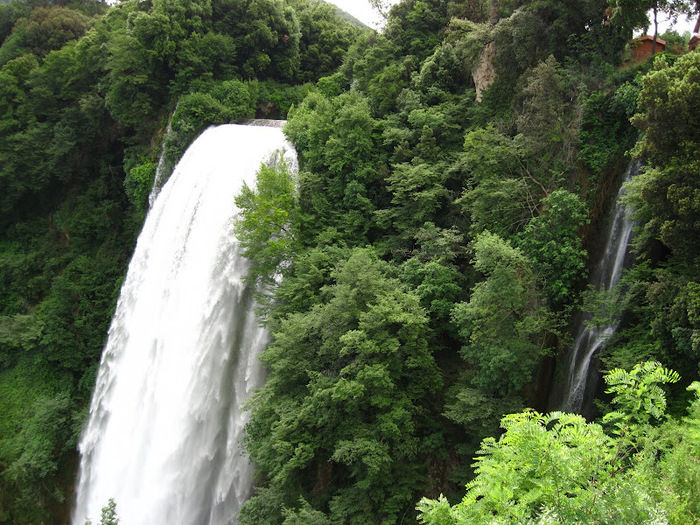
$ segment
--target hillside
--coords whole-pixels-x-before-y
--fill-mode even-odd
[[[565,493],[572,506],[554,506],[549,498],[557,476],[542,478],[541,491],[532,491],[513,478],[498,480],[504,498],[464,522],[486,522],[489,515],[508,520],[691,523],[698,515],[697,400],[688,419],[686,411],[695,394],[685,390],[698,378],[700,264],[697,244],[700,54],[684,54],[683,44],[641,63],[626,63],[633,31],[646,25],[646,5],[588,0],[582,2],[405,0],[392,8],[387,25],[380,34],[341,21],[333,7],[303,0],[132,0],[112,6],[86,0],[71,4],[14,1],[0,5],[0,523],[66,523],[77,465],[77,441],[86,417],[101,351],[159,165],[166,176],[194,138],[209,125],[259,117],[288,119],[285,132],[299,153],[300,171],[293,182],[284,171],[240,197],[239,238],[255,266],[251,278],[268,292],[261,295],[263,320],[272,335],[262,360],[268,370],[268,383],[253,398],[246,447],[258,467],[258,489],[242,510],[239,523],[456,523],[496,491],[486,468],[471,469],[476,451],[503,472],[508,458],[489,438],[524,429],[515,450],[540,450],[523,436],[550,432],[561,420],[523,416],[527,406],[544,413],[557,408],[564,357],[570,352],[579,311],[603,311],[598,317],[615,317],[621,324],[597,356],[593,368],[618,371],[609,376],[607,396],[600,386],[588,419],[603,417],[604,426],[568,419],[553,440],[563,453],[592,448],[614,455],[595,458],[606,466],[599,480],[576,462],[557,462],[580,473],[556,494]],[[631,157],[640,158],[643,171],[628,185],[626,201],[636,210],[635,263],[610,295],[587,291],[588,278],[602,252],[610,210]],[[634,395],[618,384],[646,384],[635,406]],[[564,432],[572,428],[591,439],[574,443]],[[584,513],[607,493],[598,515]],[[269,200],[268,184],[289,198]],[[615,509],[640,508],[639,514],[614,515]],[[634,365],[659,360],[667,368]],[[675,8],[693,10],[696,3],[679,3]]]

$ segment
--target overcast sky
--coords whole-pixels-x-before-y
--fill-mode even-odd
[[[327,0],[329,1],[355,17],[369,26],[377,29],[382,23],[382,17],[372,8],[367,0]],[[681,17],[674,28],[677,31],[681,34],[687,31],[692,33],[697,18],[688,21]],[[662,33],[666,31],[669,25],[667,21],[663,20],[663,15],[660,15],[659,21],[660,23],[659,32]],[[394,0],[390,3],[394,3],[399,0]],[[650,27],[650,32],[654,29]]]
[[[366,0],[327,0],[353,16],[367,25],[375,29],[382,25],[383,21],[381,15],[371,7],[370,3]],[[392,0],[391,3],[395,3],[399,0]]]
[[[692,34],[695,24],[697,21],[697,17],[692,17],[691,20],[687,20],[683,17],[680,17],[676,25],[672,28],[680,34],[682,35],[686,31]],[[660,13],[659,18],[659,33],[661,34],[665,32],[669,27],[668,21],[664,20],[664,15]],[[653,34],[653,27],[649,27],[649,32]],[[650,20],[653,20],[652,16],[650,16]]]

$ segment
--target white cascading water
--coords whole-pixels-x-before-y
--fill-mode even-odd
[[[590,365],[595,354],[616,331],[619,325],[619,319],[615,319],[603,326],[592,326],[588,322],[591,318],[590,313],[583,316],[578,328],[573,348],[566,365],[566,382],[561,409],[568,412],[580,413],[589,394],[591,381]],[[630,209],[620,200],[624,193],[624,182],[628,182],[638,171],[640,165],[636,162],[632,162],[626,171],[623,184],[618,192],[615,209],[604,252],[592,275],[591,284],[596,291],[611,291],[619,284],[627,257],[629,244],[634,224],[630,217]]]
[[[264,379],[256,357],[267,341],[267,334],[256,322],[252,287],[243,282],[248,267],[231,233],[237,212],[234,201],[244,181],[252,187],[261,163],[276,162],[282,150],[289,167],[295,166],[294,151],[279,127],[226,125],[206,130],[189,148],[149,211],[128,270],[101,362],[87,426],[80,441],[81,462],[73,524],[83,525],[87,518],[98,524],[102,508],[114,498],[117,513],[123,525],[215,525],[235,523],[239,506],[250,495],[252,467],[238,446],[247,417],[240,404]]]
[[[166,174],[166,141],[164,140],[161,146],[161,151],[155,174],[153,184],[148,199],[149,205],[149,209],[152,208],[161,189],[165,182]],[[172,132],[172,120],[173,116],[177,110],[177,105],[175,109],[170,115],[166,129],[165,135],[166,139]]]

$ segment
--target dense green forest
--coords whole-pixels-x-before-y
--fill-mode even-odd
[[[64,523],[68,518],[77,463],[77,445],[111,316],[158,169],[167,175],[192,140],[207,126],[252,117],[287,118],[286,133],[301,157],[299,174],[264,169],[236,201],[244,213],[236,228],[260,286],[261,316],[273,338],[261,358],[270,375],[251,401],[246,447],[258,468],[257,489],[239,515],[240,524],[491,523],[691,523],[700,521],[700,402],[697,398],[700,344],[700,131],[700,54],[687,52],[687,36],[667,33],[668,50],[642,63],[629,62],[632,31],[649,25],[647,11],[696,14],[697,3],[618,0],[406,0],[394,6],[381,34],[342,21],[329,5],[303,0],[131,0],[111,6],[93,1],[14,0],[0,4],[0,439],[0,523]],[[557,359],[570,350],[576,313],[600,304],[622,323],[597,360],[607,379],[591,420],[556,412]],[[586,291],[587,276],[600,251],[612,204],[631,156],[642,159],[643,172],[628,185],[626,198],[636,211],[635,264],[611,297]]]

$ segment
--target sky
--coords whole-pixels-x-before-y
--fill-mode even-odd
[[[370,27],[377,29],[383,25],[383,20],[381,15],[373,8],[371,6],[368,0],[327,0],[331,3],[339,7],[343,10],[350,14]],[[391,4],[395,3],[399,0],[392,0]]]
[[[681,35],[686,31],[692,34],[695,25],[697,21],[697,16],[693,16],[690,20],[686,20],[685,17],[679,17],[678,21],[672,29],[676,31]],[[663,20],[664,15],[662,13],[659,17],[659,34],[663,34],[670,27],[668,21]],[[653,27],[649,27],[649,32],[653,33]],[[650,20],[654,20],[652,16],[650,16]]]
[[[327,0],[355,17],[369,26],[376,29],[383,25],[383,21],[381,16],[376,10],[372,8],[368,0]],[[678,22],[673,29],[682,34],[686,31],[692,33],[697,17],[688,21],[684,18],[680,18]],[[659,33],[662,34],[668,29],[669,25],[667,21],[662,20],[663,16],[661,14],[660,21]],[[395,3],[400,0],[390,0],[390,3]]]

